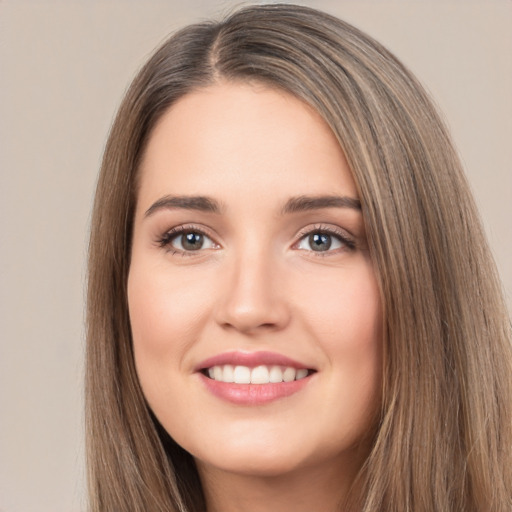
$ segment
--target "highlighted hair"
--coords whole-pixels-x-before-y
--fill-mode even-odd
[[[146,404],[137,379],[132,350],[126,291],[139,161],[155,123],[176,100],[194,90],[222,80],[260,82],[287,91],[312,106],[328,122],[346,156],[358,188],[368,240],[384,307],[384,360],[381,409],[372,448],[349,497],[351,510],[390,512],[478,511],[509,512],[512,508],[512,352],[510,323],[494,264],[458,158],[445,127],[428,96],[408,70],[382,46],[352,26],[328,15],[306,7],[278,4],[243,8],[221,22],[191,25],[172,36],[148,61],[129,88],[111,130],[97,186],[90,240],[87,323],[86,418],[90,507],[92,512],[198,512],[206,509],[193,458],[174,443],[158,424]]]

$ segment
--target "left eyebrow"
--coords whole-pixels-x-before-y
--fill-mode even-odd
[[[148,208],[145,213],[145,218],[160,210],[171,209],[178,209],[193,210],[219,214],[222,208],[219,202],[212,198],[204,196],[176,196],[168,195],[159,199]]]
[[[359,199],[347,196],[336,196],[332,195],[320,196],[306,196],[301,196],[290,198],[286,203],[282,210],[282,214],[286,214],[318,209],[329,208],[348,208],[360,211],[361,209],[361,203]]]

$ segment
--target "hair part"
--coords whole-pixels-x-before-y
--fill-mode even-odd
[[[123,511],[199,512],[206,508],[193,459],[170,438],[150,412],[140,388],[134,363],[126,290],[139,164],[153,128],[165,112],[182,96],[220,81],[253,81],[284,90],[309,104],[324,118],[339,141],[357,184],[369,245],[384,308],[384,356],[382,406],[372,450],[353,488],[361,490],[352,497],[362,511],[508,511],[512,505],[512,352],[509,321],[498,278],[471,194],[446,128],[424,90],[406,68],[382,46],[347,23],[307,7],[278,4],[243,8],[221,22],[192,25],[174,34],[143,67],[126,94],[110,132],[97,185],[91,229],[87,310],[86,417],[89,491],[91,512]]]

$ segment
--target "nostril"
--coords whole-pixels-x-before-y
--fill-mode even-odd
[[[272,329],[276,326],[275,325],[274,323],[265,323],[261,325],[260,328],[267,329]]]
[[[258,332],[266,332],[281,329],[281,324],[277,322],[266,322],[262,323],[247,321],[247,318],[245,321],[237,320],[222,323],[222,327],[226,330],[235,330],[247,334]]]

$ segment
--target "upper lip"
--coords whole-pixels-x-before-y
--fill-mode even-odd
[[[265,351],[246,352],[242,351],[230,351],[208,358],[197,365],[195,370],[199,371],[216,366],[228,365],[254,367],[262,365],[271,366],[277,366],[292,367],[298,369],[314,369],[309,366],[298,361],[290,358],[281,354]]]

